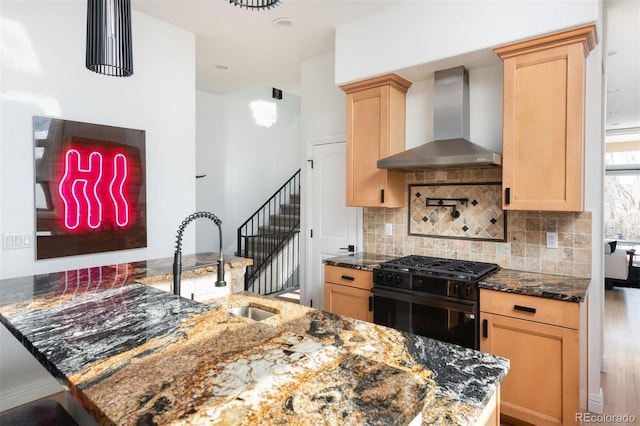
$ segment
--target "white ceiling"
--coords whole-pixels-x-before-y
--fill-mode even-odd
[[[255,11],[233,6],[226,0],[132,0],[132,8],[196,33],[196,83],[198,89],[218,94],[223,94],[255,84],[262,84],[276,87],[293,94],[300,94],[300,62],[334,50],[334,29],[340,25],[390,6],[402,0],[283,0],[279,6],[266,10]],[[286,28],[275,26],[272,21],[283,17],[291,19],[294,24]],[[227,70],[218,70],[217,65],[228,66]]]
[[[196,34],[196,84],[198,89],[218,94],[223,94],[254,85],[268,85],[295,94],[300,93],[300,66],[303,61],[333,50],[335,27],[391,6],[403,0],[283,0],[279,6],[268,10],[254,11],[232,6],[227,0],[132,0],[132,8],[173,24]],[[605,0],[607,23],[607,52],[617,51],[615,55],[607,57],[608,96],[607,101],[607,129],[640,127],[640,0]],[[282,17],[291,19],[294,25],[284,28],[274,25],[273,21]],[[216,66],[227,66],[225,71]]]

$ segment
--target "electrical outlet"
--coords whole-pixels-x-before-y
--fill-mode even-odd
[[[389,223],[386,223],[385,226],[385,235],[389,236],[393,235],[393,224]]]
[[[557,249],[558,247],[558,233],[556,232],[547,232],[546,235],[546,240],[547,240],[546,244],[547,248],[552,248]]]

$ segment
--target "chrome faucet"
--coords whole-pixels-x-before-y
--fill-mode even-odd
[[[224,281],[224,262],[222,254],[222,239],[221,220],[212,213],[201,211],[188,216],[181,224],[178,229],[176,240],[176,250],[174,254],[173,273],[173,293],[176,295],[180,295],[181,274],[182,270],[181,257],[181,250],[183,234],[187,225],[197,218],[204,218],[212,220],[217,225],[219,232],[219,257],[217,263],[217,280],[214,285],[217,287],[223,287],[228,284]]]

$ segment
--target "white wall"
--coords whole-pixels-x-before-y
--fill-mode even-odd
[[[210,211],[222,220],[223,238],[223,253],[233,252],[235,237],[227,221],[228,215],[225,209],[224,196],[224,168],[220,166],[225,156],[225,123],[224,119],[225,109],[225,97],[201,91],[196,91],[196,175],[207,175],[196,180],[196,211]],[[196,232],[196,252],[219,252],[218,233],[217,228],[203,219],[197,221],[190,232]]]
[[[372,76],[405,69],[451,57],[473,53],[513,41],[595,21],[601,0],[562,0],[558,1],[542,0],[535,1],[529,0],[494,1],[489,0],[437,1],[407,1],[373,14],[340,26],[336,30],[335,56],[336,60],[335,80],[338,85]]]
[[[334,51],[303,61],[301,68],[301,90],[302,132],[305,148],[300,159],[301,164],[303,188],[310,189],[309,171],[310,167],[307,161],[310,157],[310,141],[319,139],[336,137],[341,138],[345,137],[346,125],[346,110],[345,93],[334,83],[334,72],[335,66]],[[309,305],[311,300],[323,300],[323,287],[316,288],[313,284],[314,280],[308,281],[311,266],[307,263],[311,260],[309,231],[311,220],[310,202],[307,192],[303,190],[301,198],[302,213],[301,224],[301,256],[302,262],[300,272],[303,282],[301,289],[301,304]]]
[[[196,159],[198,174],[208,174],[205,178],[199,179],[197,183],[197,209],[211,211],[222,220],[224,245],[222,253],[231,254],[236,250],[237,228],[266,201],[300,168],[300,159],[303,148],[300,132],[300,97],[285,92],[281,100],[272,99],[272,87],[254,86],[222,96],[197,91],[197,154]],[[216,229],[204,221],[197,221],[197,250],[218,252],[218,237]],[[268,127],[258,124],[253,115],[251,104],[256,101],[266,102],[275,105],[277,115],[274,123]]]
[[[195,188],[193,184],[195,172],[195,35],[133,10],[134,76],[127,78],[116,78],[96,74],[84,69],[84,58],[86,22],[86,2],[52,1],[2,1],[1,5],[2,48],[0,118],[0,229],[2,233],[35,231],[32,115],[45,115],[78,121],[146,130],[148,248],[40,261],[36,261],[34,248],[0,251],[0,278],[4,278],[152,258],[172,256],[174,235],[181,219],[195,209]],[[51,385],[51,379],[8,333],[2,328],[0,356],[0,405],[36,395],[30,388]],[[195,247],[195,238],[185,241],[185,247]]]
[[[471,141],[499,153],[502,153],[502,94],[503,68],[501,63],[474,68],[469,68],[470,136]],[[434,80],[433,75],[425,75],[424,78],[413,82],[406,95],[406,148],[409,149],[433,140],[433,90]]]

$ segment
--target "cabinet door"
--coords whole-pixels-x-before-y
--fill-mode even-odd
[[[373,301],[371,291],[327,282],[326,281],[324,290],[325,310],[336,314],[370,322],[373,322]]]
[[[585,57],[594,44],[595,26],[588,26],[495,49],[504,62],[503,171],[503,209],[511,210],[582,211],[584,202],[584,133]]]
[[[501,384],[500,397],[500,412],[511,417],[537,425],[575,424],[575,413],[579,412],[579,336],[577,330],[570,329],[499,315],[481,312],[481,329],[480,350],[510,359],[510,370]]]
[[[347,178],[346,201],[347,206],[387,207],[402,207],[405,203],[404,172],[377,168],[377,160],[405,150],[406,92],[411,83],[397,75],[391,74],[340,87],[347,93],[347,130]]]
[[[386,178],[386,171],[377,169],[376,163],[383,155],[380,148],[384,145],[380,138],[386,133],[387,123],[388,87],[384,86],[364,90],[347,95],[347,127],[348,131],[347,140],[347,206],[378,206],[382,204],[384,187]]]

